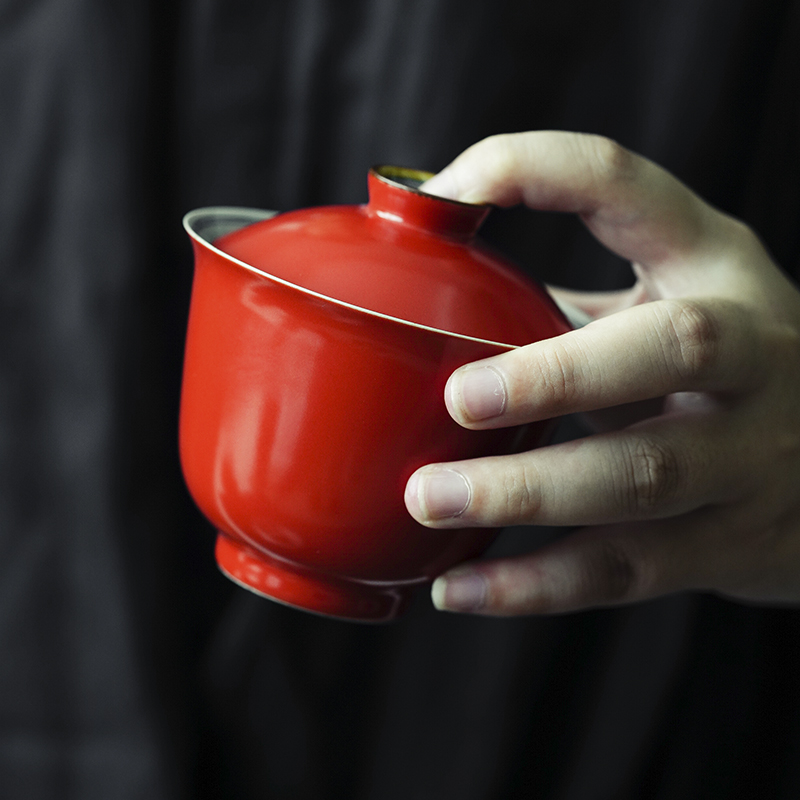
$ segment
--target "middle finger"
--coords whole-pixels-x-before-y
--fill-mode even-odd
[[[568,526],[607,524],[631,520],[656,519],[681,514],[707,505],[734,501],[745,489],[740,471],[742,443],[729,433],[736,424],[729,409],[703,410],[655,418],[618,432],[597,435],[520,454],[425,466],[416,472],[407,485],[406,504],[413,517],[429,527],[498,527],[517,524]]]

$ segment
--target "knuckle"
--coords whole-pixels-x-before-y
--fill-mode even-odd
[[[502,485],[502,513],[504,522],[520,523],[529,521],[536,516],[542,506],[541,481],[537,472],[531,465],[521,464],[515,469],[507,470],[504,474]]]
[[[636,158],[631,152],[615,141],[606,137],[591,135],[585,135],[581,137],[588,157],[590,166],[594,173],[596,179],[604,183],[616,183],[629,182],[634,176],[636,172]]]
[[[686,381],[694,381],[707,375],[717,362],[720,346],[721,335],[718,322],[713,314],[701,305],[690,301],[666,303],[664,307],[667,314],[668,329],[671,340],[671,362],[677,370],[680,378]]]
[[[629,481],[627,483],[627,502],[623,503],[633,515],[648,515],[673,503],[679,495],[682,479],[682,472],[680,460],[675,450],[652,438],[644,437],[637,439],[628,452]]]
[[[570,407],[574,400],[577,392],[577,378],[575,361],[569,350],[559,343],[553,342],[544,352],[544,356],[536,360],[540,386],[537,393],[546,407],[556,410]]]

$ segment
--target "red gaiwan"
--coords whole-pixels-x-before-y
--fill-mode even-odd
[[[544,290],[474,238],[489,208],[436,198],[417,189],[430,173],[380,166],[369,173],[369,204],[308,209],[278,215],[247,209],[215,208],[190,212],[183,221],[195,247],[195,272],[186,345],[180,419],[181,459],[186,482],[198,506],[219,531],[216,554],[221,570],[243,586],[272,599],[318,613],[365,621],[387,621],[402,612],[414,589],[459,562],[480,555],[496,532],[477,529],[434,531],[417,524],[404,508],[404,487],[411,474],[423,464],[505,453],[542,443],[551,427],[546,423],[504,430],[468,431],[451,421],[442,396],[448,375],[466,363],[569,330],[569,324]]]

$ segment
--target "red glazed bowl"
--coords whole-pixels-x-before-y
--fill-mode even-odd
[[[404,487],[412,472],[427,463],[506,453],[542,443],[550,427],[547,423],[496,431],[466,431],[450,419],[442,397],[447,378],[460,365],[566,331],[570,326],[545,291],[473,239],[489,209],[428,196],[414,188],[430,174],[395,168],[378,168],[369,174],[370,201],[367,205],[310,209],[278,215],[247,209],[216,208],[193,211],[183,219],[195,250],[195,271],[185,354],[180,423],[181,461],[187,485],[201,510],[219,531],[216,555],[221,570],[236,582],[264,596],[309,611],[355,620],[384,621],[400,615],[415,587],[484,550],[496,532],[476,529],[434,531],[417,524],[404,508]]]

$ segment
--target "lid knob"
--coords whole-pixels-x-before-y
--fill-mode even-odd
[[[473,238],[490,211],[490,206],[482,204],[471,204],[442,198],[420,191],[419,186],[432,177],[434,173],[413,169],[383,165],[371,168],[368,175],[369,201],[367,208],[368,215],[421,229],[436,235],[446,236],[461,241],[468,241]]]

